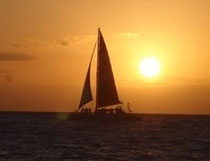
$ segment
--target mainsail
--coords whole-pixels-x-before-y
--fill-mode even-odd
[[[96,110],[99,108],[112,105],[118,104],[122,103],[119,100],[116,87],[114,78],[111,65],[110,60],[104,39],[100,30],[99,28],[98,33],[98,44],[97,63],[97,79],[96,98]]]
[[[118,97],[117,91],[113,74],[111,65],[110,60],[104,39],[100,30],[99,28],[98,33],[98,43],[97,62],[96,91],[96,110],[100,109],[102,107],[114,105],[119,104],[121,104]],[[79,106],[79,109],[84,105],[89,102],[93,100],[91,89],[90,80],[90,72],[93,55],[95,50],[96,44],[95,44],[91,58],[88,69],[82,93],[82,95]]]
[[[95,43],[93,51],[89,65],[88,70],[86,76],[85,83],[83,89],[81,98],[80,103],[78,108],[80,109],[82,106],[89,102],[93,100],[91,89],[90,77],[90,73],[91,65],[95,49],[96,45]]]

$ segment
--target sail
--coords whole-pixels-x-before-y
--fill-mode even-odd
[[[85,81],[83,89],[81,98],[80,103],[78,109],[79,109],[84,105],[89,102],[93,100],[91,89],[90,76],[91,63],[93,58],[94,53],[96,45],[95,43],[93,51],[89,65]]]
[[[96,98],[96,110],[101,107],[118,104],[122,103],[119,100],[115,83],[111,65],[110,60],[104,39],[99,28],[98,35],[98,53],[97,58],[98,56],[97,65],[97,79]]]

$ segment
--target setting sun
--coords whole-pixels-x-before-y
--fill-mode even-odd
[[[154,77],[158,75],[160,71],[160,64],[158,60],[156,58],[152,57],[148,57],[144,58],[140,63],[140,67],[139,65],[140,68],[139,68],[142,75],[146,77],[150,78]]]

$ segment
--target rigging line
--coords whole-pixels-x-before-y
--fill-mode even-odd
[[[97,39],[94,45],[94,46],[91,57],[89,67],[90,68],[92,61],[95,50],[97,43]]]

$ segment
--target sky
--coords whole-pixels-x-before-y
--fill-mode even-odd
[[[104,37],[109,53],[120,99],[124,102],[130,102],[134,112],[147,113],[159,113],[210,114],[210,66],[209,62],[210,58],[210,0],[108,0],[28,0],[0,0],[0,111],[74,111],[78,106],[80,99],[84,81],[93,47],[97,39],[97,28],[100,27]],[[161,68],[160,74],[156,77],[152,79],[145,78],[139,71],[139,64],[141,60],[149,56],[153,56],[160,62]],[[91,73],[93,92],[95,89],[95,73],[94,68]],[[94,57],[93,66],[96,65],[96,57]],[[94,101],[89,105],[94,107]]]

